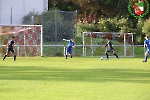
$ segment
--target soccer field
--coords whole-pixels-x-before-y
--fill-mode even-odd
[[[117,61],[116,58],[111,58],[108,60],[102,60],[102,61],[98,58],[89,58],[77,57],[65,59],[64,57],[29,57],[21,58],[23,57],[18,57],[16,62],[13,61],[13,58],[6,58],[6,60],[0,62],[0,100],[149,100],[150,96],[150,60],[146,63],[142,62],[143,58],[121,58]]]

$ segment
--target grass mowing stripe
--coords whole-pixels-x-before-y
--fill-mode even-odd
[[[114,58],[110,58],[110,60],[99,60],[99,58],[86,58],[80,57],[82,58],[74,57],[73,59],[69,58],[67,60],[62,57],[50,57],[46,58],[38,57],[28,57],[24,58],[17,58],[17,62],[13,62],[13,59],[9,58],[4,61],[5,62],[0,62],[0,100],[11,100],[9,99],[17,100],[50,100],[48,99],[55,100],[86,100],[116,100],[148,100],[150,97],[149,92],[150,94],[150,69],[149,62],[143,63],[141,58],[121,58],[119,61]]]

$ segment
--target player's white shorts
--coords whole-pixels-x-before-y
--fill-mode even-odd
[[[146,51],[146,52],[150,53],[150,49],[148,47]]]

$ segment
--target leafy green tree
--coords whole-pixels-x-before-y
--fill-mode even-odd
[[[34,25],[32,24],[39,25],[43,25],[43,33],[44,41],[50,41],[57,42],[63,39],[63,38],[67,38],[69,39],[74,37],[76,33],[75,29],[73,25],[73,21],[72,23],[73,18],[69,18],[71,17],[72,17],[74,13],[70,13],[71,15],[68,14],[68,13],[63,14],[60,10],[53,9],[49,11],[46,11],[40,14],[41,15],[30,13],[25,16],[24,17],[22,23],[27,25],[31,24]],[[32,15],[35,18],[33,19],[32,19]],[[32,23],[32,20],[33,20],[34,23]],[[68,16],[69,15],[69,17]]]
[[[133,25],[132,23],[128,24],[129,22],[130,21],[126,18],[122,18],[118,19],[117,17],[113,18],[101,18],[99,21],[98,25],[99,31],[110,32],[120,32],[124,33],[131,32]]]
[[[39,25],[40,23],[40,17],[41,17],[38,13],[38,12],[34,14],[33,12],[29,12],[26,16],[23,17],[22,24],[31,25],[36,24],[34,25]]]
[[[143,44],[143,37],[144,37],[142,32],[142,28],[144,24],[144,19],[143,18],[139,18],[137,24],[136,22],[136,27],[134,31],[135,35],[134,33],[134,38],[135,44]]]
[[[59,9],[63,11],[72,11],[77,10],[78,6],[77,8],[77,4],[76,6],[71,0],[48,0],[48,6],[49,10],[53,8],[55,8]]]
[[[78,22],[78,25],[77,30],[78,36],[81,36],[82,34],[82,32],[95,32],[99,31],[98,27],[97,26],[94,22],[90,24]]]
[[[118,15],[119,17],[121,16],[125,16],[129,15],[128,12],[127,6],[128,4],[128,0],[49,0],[49,7],[51,8],[55,7],[56,8],[60,8],[58,9],[67,11],[74,10],[78,10],[78,19],[81,19],[79,20],[84,21],[88,23],[92,23],[94,20],[97,21],[100,19],[98,18],[105,17],[114,17]]]
[[[99,21],[98,25],[99,31],[104,32],[118,32],[119,30],[119,28],[117,24],[118,24],[117,21],[116,17],[115,19],[107,18],[101,18]]]
[[[145,33],[145,34],[150,36],[150,18],[148,19],[144,22],[144,24],[142,28],[142,32]]]
[[[120,28],[120,32],[125,33],[132,32],[133,34],[134,30],[133,28],[134,24],[133,26],[134,23],[130,20],[127,18],[121,18],[120,20],[119,18],[118,24]]]

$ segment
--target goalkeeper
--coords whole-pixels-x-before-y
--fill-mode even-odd
[[[64,41],[68,41],[68,45],[66,49],[66,54],[65,55],[67,60],[67,54],[69,54],[72,59],[72,47],[74,47],[74,39],[66,40],[68,39],[63,39]]]
[[[114,47],[113,49],[112,42],[107,38],[106,37],[107,44],[101,48],[108,47],[108,50],[107,48],[105,52],[107,61],[109,59],[108,52],[110,52],[114,54],[115,55],[117,59],[119,59],[118,55],[114,52]]]

